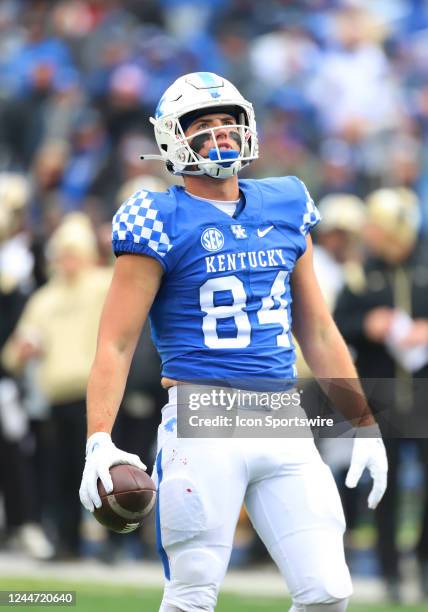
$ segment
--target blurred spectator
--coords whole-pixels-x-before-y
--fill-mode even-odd
[[[178,40],[184,40],[196,33],[207,31],[212,17],[222,6],[226,4],[226,0],[161,0],[164,12],[167,29],[174,38]],[[189,22],[193,24],[190,32],[189,30]]]
[[[90,193],[97,180],[103,191],[112,187],[110,181],[110,142],[100,115],[93,109],[88,108],[83,110],[81,114],[76,117],[71,136],[71,147],[69,157],[65,167],[61,185],[61,193],[63,200],[64,212],[69,212],[75,210],[80,210],[84,207],[85,199]]]
[[[428,350],[421,352],[427,355],[424,359],[418,347],[428,349],[428,282],[426,249],[417,244],[419,221],[418,201],[414,193],[404,188],[376,190],[367,200],[368,221],[365,233],[371,256],[364,266],[364,282],[358,287],[347,286],[339,296],[335,313],[335,318],[340,330],[356,354],[356,366],[368,391],[372,406],[377,414],[384,435],[389,464],[388,486],[385,498],[375,511],[378,533],[378,554],[389,597],[395,601],[400,601],[400,553],[397,542],[397,530],[399,519],[399,489],[400,431],[390,439],[389,416],[392,411],[401,413],[404,419],[409,418],[412,409],[424,406],[426,399],[412,379],[426,378],[428,374]],[[424,437],[416,440],[424,472],[423,492],[424,496],[420,536],[416,548],[416,554],[420,569],[421,585],[424,595],[428,594],[428,441]],[[377,392],[367,386],[370,378],[386,380]]]
[[[144,93],[145,88],[148,87],[148,79],[141,67],[135,64],[126,64],[118,67],[113,71],[110,79],[106,102],[103,110],[107,129],[111,137],[113,145],[117,145],[123,136],[129,132],[145,129],[147,121],[147,113],[141,103]]]
[[[364,187],[358,179],[355,156],[353,154],[352,148],[346,141],[336,138],[327,138],[322,143],[320,147],[320,169],[321,181],[316,192],[320,198],[333,193],[352,193],[358,195],[364,195]]]
[[[363,201],[351,194],[342,193],[329,195],[320,200],[318,207],[322,218],[322,222],[317,229],[314,250],[314,267],[323,295],[328,306],[333,312],[338,295],[346,283],[356,288],[363,281],[360,272],[360,268],[364,255],[361,243],[361,237],[365,222],[366,213]]]
[[[16,91],[23,97],[30,92],[48,92],[54,80],[62,71],[70,68],[73,64],[70,52],[67,45],[59,38],[52,34],[49,30],[50,14],[48,10],[48,3],[44,2],[31,3],[24,8],[23,19],[26,37],[25,42],[12,60],[9,69],[15,80]]]
[[[263,150],[263,156],[254,162],[251,168],[253,176],[293,174],[298,174],[308,185],[313,192],[321,179],[318,169],[318,162],[311,150],[310,146],[314,134],[310,107],[297,91],[287,87],[274,90],[268,103],[269,112],[259,132],[260,136],[260,145]]]
[[[3,495],[6,525],[6,535],[9,545],[14,544],[35,558],[46,559],[52,557],[53,549],[41,528],[37,502],[38,492],[34,484],[32,464],[34,440],[30,432],[28,418],[23,405],[21,391],[17,383],[0,363],[0,489]],[[34,260],[30,251],[28,236],[23,230],[23,212],[28,201],[29,190],[26,179],[21,175],[10,173],[0,173],[0,351],[16,325],[33,284],[32,275]]]
[[[60,189],[63,176],[69,156],[69,146],[66,141],[58,140],[47,140],[38,149],[32,165],[30,215],[30,219],[34,226],[34,235],[40,235],[49,236],[60,222],[63,214],[63,208]]]
[[[0,249],[0,280],[2,288],[6,293],[18,287],[25,293],[29,294],[32,288],[32,276],[34,260],[30,250],[30,236],[24,227],[25,211],[29,197],[29,187],[28,182],[24,176],[17,173],[5,172],[0,174],[0,206],[2,213],[2,243]]]
[[[353,144],[369,136],[396,126],[399,110],[399,91],[395,82],[386,57],[379,43],[386,34],[378,20],[364,8],[355,4],[336,10],[333,16],[333,34],[336,44],[327,50],[319,64],[316,78],[313,82],[311,92],[314,103],[319,109],[323,127],[326,131],[342,137]]]
[[[87,219],[81,214],[75,213],[67,217],[54,233],[48,245],[48,251],[52,267],[52,276],[48,283],[34,293],[28,302],[12,337],[4,349],[4,363],[10,371],[20,371],[30,359],[38,360],[38,382],[49,403],[51,410],[49,419],[52,480],[53,484],[51,513],[56,526],[57,546],[57,555],[62,558],[72,558],[80,556],[80,517],[81,509],[78,496],[81,472],[83,468],[86,426],[85,413],[85,400],[86,384],[95,351],[98,321],[111,276],[110,269],[100,269],[93,266],[97,256],[95,237]]]
[[[44,142],[52,140],[57,141],[68,141],[70,137],[77,118],[82,112],[87,103],[86,97],[80,81],[79,73],[74,69],[70,69],[65,71],[54,80],[52,93],[45,105],[44,120]]]
[[[249,51],[250,38],[248,32],[248,28],[244,23],[241,26],[222,23],[218,28],[217,40],[224,67],[224,73],[227,77],[247,98],[252,97],[248,91],[252,78],[252,74],[251,67],[247,60]]]
[[[5,90],[7,89],[6,98],[3,104],[3,111],[0,116],[0,129],[3,133],[10,153],[10,163],[19,168],[27,168],[38,146],[43,139],[46,126],[44,111],[47,102],[53,90],[54,82],[61,79],[63,74],[72,70],[73,66],[71,55],[67,46],[63,41],[48,33],[49,14],[45,3],[31,3],[22,11],[25,30],[25,40],[16,50],[4,67],[7,76]]]
[[[310,73],[318,62],[320,51],[304,27],[304,22],[298,14],[286,13],[278,29],[260,36],[252,42],[249,56],[253,75],[257,83],[261,83],[266,86],[276,86],[304,80]]]

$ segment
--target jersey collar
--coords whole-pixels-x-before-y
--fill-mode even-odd
[[[202,206],[209,210],[213,220],[220,217],[223,221],[227,220],[232,223],[238,221],[249,221],[259,217],[262,204],[262,197],[259,191],[256,189],[253,181],[245,180],[239,180],[239,188],[242,195],[241,200],[238,204],[235,214],[231,217],[217,208],[208,201],[200,198],[194,197],[190,194],[186,192],[183,186],[176,186],[177,191],[179,191],[181,197],[187,199],[190,203]]]

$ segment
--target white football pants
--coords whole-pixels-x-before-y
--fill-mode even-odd
[[[346,609],[346,600],[352,593],[351,580],[344,556],[343,541],[345,522],[339,494],[329,468],[323,462],[311,438],[263,439],[252,438],[230,439],[198,439],[176,438],[176,388],[170,389],[170,400],[163,410],[158,435],[158,452],[153,476],[159,487],[156,520],[158,546],[165,572],[165,585],[162,609],[177,608],[186,612],[211,612],[215,608],[219,588],[227,570],[235,529],[243,501],[253,525],[286,580],[296,610],[306,610],[305,606],[325,604],[325,610]]]

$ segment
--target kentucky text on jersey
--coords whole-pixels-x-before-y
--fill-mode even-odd
[[[255,268],[277,267],[281,265],[287,265],[281,249],[269,249],[266,251],[262,250],[258,251],[242,252],[209,256],[205,257],[206,267],[207,273],[211,273],[235,270],[244,270],[248,267]]]
[[[141,190],[124,203],[115,215],[113,223],[113,247],[117,256],[126,253],[146,255],[156,258],[164,268],[162,283],[150,312],[153,339],[161,356],[163,375],[180,380],[229,380],[235,378],[290,379],[295,377],[295,353],[291,333],[291,305],[290,278],[297,260],[306,250],[306,234],[319,220],[319,215],[303,183],[296,176],[258,180],[239,180],[239,186],[246,203],[235,219],[231,217],[208,202],[194,198],[177,185],[162,194]]]

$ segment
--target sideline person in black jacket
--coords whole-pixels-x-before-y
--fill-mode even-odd
[[[416,550],[421,573],[421,585],[424,596],[428,597],[428,414],[424,415],[424,379],[428,378],[428,261],[426,245],[417,244],[419,221],[417,197],[407,189],[381,189],[371,194],[367,201],[368,220],[365,235],[370,254],[365,264],[359,285],[345,287],[338,299],[334,316],[341,333],[356,355],[356,366],[384,436],[390,468],[389,486],[383,501],[376,510],[379,561],[389,596],[394,600],[400,600],[400,581],[399,552],[396,539],[399,514],[399,489],[398,474],[403,438],[415,438],[424,470],[424,487],[425,498],[422,516],[422,528]]]

